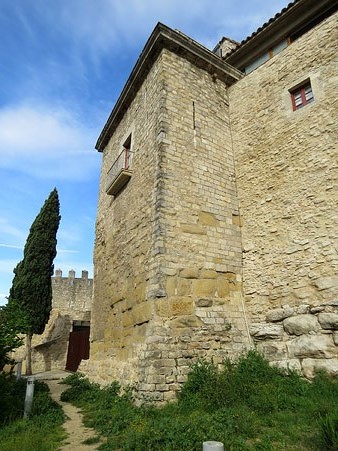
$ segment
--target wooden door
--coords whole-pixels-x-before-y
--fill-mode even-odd
[[[75,330],[69,334],[69,341],[67,358],[66,369],[70,371],[76,372],[80,363],[82,359],[89,359],[89,339],[90,327],[82,327],[81,330]]]

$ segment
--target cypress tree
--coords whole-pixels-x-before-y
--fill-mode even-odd
[[[58,192],[55,188],[50,194],[33,223],[30,230],[24,249],[23,261],[19,262],[14,271],[14,276],[9,296],[9,303],[15,303],[18,307],[27,321],[27,325],[21,332],[26,334],[26,375],[32,374],[31,363],[31,341],[33,334],[42,334],[49,317],[52,306],[52,293],[51,278],[54,268],[53,261],[56,255],[56,235],[60,221]]]

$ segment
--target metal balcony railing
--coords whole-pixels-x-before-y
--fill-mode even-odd
[[[115,161],[107,173],[107,177],[106,192],[111,195],[116,195],[123,187],[129,180],[132,174],[131,165],[132,161],[133,153],[130,149],[124,148]]]

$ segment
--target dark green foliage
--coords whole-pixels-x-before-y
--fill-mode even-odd
[[[216,367],[209,362],[199,361],[192,367],[192,371],[183,387],[179,397],[180,405],[200,407],[207,411],[214,410],[220,408],[236,406],[244,401],[249,408],[261,413],[267,413],[286,408],[291,408],[294,402],[293,395],[307,389],[308,384],[300,379],[298,375],[291,373],[286,376],[279,370],[270,366],[264,358],[255,352],[249,352],[246,356],[242,357],[235,363],[228,361],[224,363],[222,371],[217,371]]]
[[[15,274],[9,297],[9,304],[14,303],[19,307],[28,320],[28,323],[22,332],[28,335],[38,334],[42,333],[49,318],[52,298],[51,277],[53,273],[53,261],[56,255],[56,235],[58,228],[60,219],[59,212],[59,202],[57,190],[54,189],[40,211],[32,225],[25,245],[23,261],[19,262],[14,271]]]
[[[35,382],[35,387],[34,394],[33,403],[29,418],[36,424],[43,424],[44,426],[48,425],[52,426],[56,424],[62,424],[64,420],[64,414],[62,409],[60,405],[50,398],[49,393],[49,388],[45,383],[41,382]]]
[[[34,395],[32,408],[29,419],[23,419],[24,402],[27,382],[25,379],[15,380],[15,378],[4,374],[0,374],[0,449],[8,451],[53,451],[59,449],[61,442],[65,435],[62,426],[64,419],[64,414],[61,406],[52,400],[49,395],[49,389],[46,383],[35,381]]]
[[[63,380],[64,384],[70,385],[70,388],[61,393],[61,401],[67,402],[72,401],[77,399],[79,400],[83,398],[83,397],[89,401],[92,400],[96,400],[100,393],[100,389],[98,384],[94,384],[90,383],[88,379],[84,377],[81,373],[74,373]]]
[[[0,374],[0,403],[1,407],[0,412],[0,424],[4,425],[12,422],[17,419],[22,418],[24,409],[24,404],[27,381],[23,378],[17,381],[15,377],[4,373]],[[59,417],[59,421],[61,421],[63,417],[62,409],[49,397],[49,389],[46,383],[35,381],[34,388],[34,395],[32,408],[30,418],[37,418],[43,416],[45,421],[50,416],[55,417],[55,411]]]
[[[26,381],[23,379],[16,381],[15,377],[12,376],[5,373],[1,373],[0,376],[0,425],[7,424],[12,421],[23,416],[25,394],[26,390]]]
[[[100,446],[100,450],[154,450],[189,451],[202,449],[202,441],[213,440],[224,442],[225,450],[270,450],[335,450],[336,429],[338,414],[336,404],[338,397],[338,380],[319,374],[313,383],[309,383],[293,372],[287,373],[269,366],[268,362],[255,352],[250,352],[235,362],[226,361],[219,369],[211,362],[201,360],[194,364],[186,382],[183,386],[178,400],[159,408],[144,405],[139,407],[134,404],[130,391],[122,392],[116,382],[110,386],[102,389],[81,376],[72,375],[68,383],[72,386],[62,396],[80,407],[84,413],[86,424],[94,428],[101,434],[107,437],[107,442]],[[324,418],[318,423],[318,417]]]
[[[338,451],[338,412],[333,412],[335,413],[328,414],[324,417],[320,419],[319,424],[321,435],[321,440],[322,450],[329,451]]]
[[[0,371],[2,371],[3,367],[7,364],[13,363],[11,358],[9,357],[9,353],[13,351],[17,348],[23,344],[23,338],[19,336],[20,331],[26,327],[26,320],[16,304],[13,303],[8,305],[0,307]]]

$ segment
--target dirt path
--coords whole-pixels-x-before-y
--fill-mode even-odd
[[[97,436],[96,432],[92,429],[85,427],[82,422],[83,417],[78,408],[66,402],[62,402],[60,399],[61,394],[68,386],[60,384],[58,380],[45,380],[50,389],[51,397],[62,406],[66,417],[63,427],[68,435],[60,449],[60,451],[90,451],[98,449],[99,443],[89,445],[83,444],[83,441]]]

